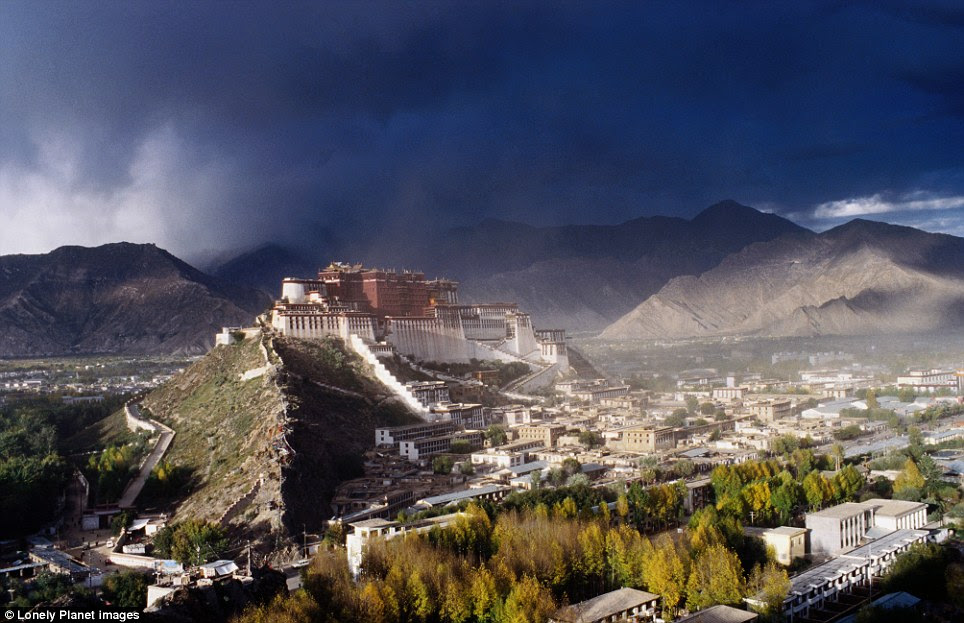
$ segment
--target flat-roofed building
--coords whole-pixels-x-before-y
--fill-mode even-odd
[[[435,404],[432,408],[432,412],[441,415],[443,420],[447,420],[452,422],[458,427],[480,429],[486,427],[485,409],[481,404],[469,403],[450,403],[447,402]]]
[[[498,501],[504,498],[507,494],[513,490],[511,487],[503,485],[488,485],[488,486],[472,488],[424,498],[418,501],[415,506],[419,508],[431,508],[444,507],[467,500],[485,500]]]
[[[456,427],[452,421],[438,421],[391,427],[375,428],[375,444],[381,446],[393,446],[402,441],[421,438],[432,437],[454,432]]]
[[[606,623],[625,620],[638,621],[655,621],[659,599],[658,595],[635,589],[624,587],[560,609],[549,619],[549,623]]]
[[[721,387],[712,389],[711,397],[716,400],[726,400],[728,401],[743,400],[748,392],[748,387]]]
[[[445,528],[452,524],[461,513],[455,513],[404,524],[400,522],[376,518],[350,523],[353,530],[346,538],[346,546],[349,570],[356,579],[361,571],[361,566],[366,545],[373,539],[378,538],[388,540],[411,533],[419,534],[431,531],[434,527]]]
[[[643,427],[627,429],[622,432],[621,449],[634,452],[652,452],[674,448],[676,443],[676,438],[672,427],[651,428]]]
[[[770,400],[752,404],[747,406],[749,413],[761,421],[772,422],[792,415],[792,406],[790,400]]]
[[[411,461],[416,461],[430,455],[447,452],[451,449],[452,444],[457,441],[464,441],[468,443],[471,449],[480,448],[483,442],[483,431],[465,431],[452,434],[434,437],[407,440],[399,442],[399,451],[401,455]]]
[[[539,440],[543,442],[544,446],[548,448],[555,447],[558,440],[566,431],[566,426],[561,424],[545,424],[543,425],[532,425],[522,426],[515,429],[517,435],[519,440]]]
[[[427,407],[437,403],[446,403],[450,401],[450,393],[447,384],[443,381],[417,381],[404,384],[420,403]]]
[[[790,579],[791,585],[789,593],[783,603],[783,614],[789,623],[800,620],[810,620],[811,609],[823,610],[825,604],[838,602],[840,594],[852,592],[855,588],[869,586],[872,577],[880,577],[891,567],[898,556],[909,549],[915,543],[925,542],[929,533],[922,530],[899,530],[890,532],[867,544],[832,559],[825,563],[811,567]],[[747,598],[751,605],[763,605],[759,599]]]
[[[927,505],[924,503],[900,500],[878,499],[874,498],[861,503],[875,508],[874,517],[875,525],[891,530],[910,529],[920,529],[927,523]]]
[[[833,554],[859,545],[866,534],[874,525],[874,507],[865,504],[847,502],[813,513],[807,513],[805,521],[806,528],[810,530],[811,552],[823,554]]]
[[[791,565],[794,559],[805,557],[806,553],[806,545],[807,529],[787,526],[782,526],[775,528],[756,528],[748,527],[743,529],[746,535],[761,538],[768,546],[773,548],[775,560],[779,563],[786,566]]]
[[[614,398],[628,395],[630,388],[627,384],[620,386],[593,388],[581,390],[573,391],[571,395],[576,399],[585,401],[591,404],[598,404],[604,399]]]

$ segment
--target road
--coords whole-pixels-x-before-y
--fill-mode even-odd
[[[153,449],[147,458],[142,464],[140,471],[136,478],[129,483],[118,503],[119,508],[131,508],[143,488],[153,469],[164,455],[173,439],[174,435],[173,430],[151,419],[151,421],[161,432],[161,433]],[[136,404],[131,404],[130,408],[136,416],[140,417],[140,410]]]

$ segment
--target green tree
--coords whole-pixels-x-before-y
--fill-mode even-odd
[[[894,487],[895,493],[898,494],[902,491],[909,489],[913,489],[920,490],[924,488],[926,481],[913,459],[908,458],[905,463],[903,469],[895,480]]]
[[[691,414],[695,414],[697,412],[699,405],[699,401],[697,397],[692,395],[688,395],[685,399],[686,409],[687,413]]]
[[[112,606],[120,608],[143,609],[147,604],[147,587],[151,583],[148,575],[132,571],[126,571],[121,573],[107,576],[104,580],[103,589],[104,598]]]
[[[505,429],[497,425],[490,425],[487,429],[485,435],[491,446],[497,446],[505,444],[507,441],[508,437]]]
[[[454,465],[452,457],[445,455],[439,455],[432,458],[432,467],[435,474],[450,474]]]
[[[600,434],[594,431],[581,431],[578,437],[580,443],[589,449],[602,445],[603,440]]]
[[[869,409],[875,409],[879,407],[878,402],[876,398],[876,392],[872,389],[868,389],[866,393],[865,399],[865,403]]]
[[[713,415],[716,411],[716,406],[711,402],[704,402],[700,404],[699,410],[700,414],[705,415]]]

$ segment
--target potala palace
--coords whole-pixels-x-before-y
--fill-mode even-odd
[[[468,362],[472,359],[526,363],[532,371],[520,387],[530,388],[547,385],[569,371],[565,331],[557,329],[534,329],[529,316],[512,303],[458,304],[458,282],[443,279],[429,280],[420,272],[397,272],[335,262],[319,272],[316,278],[284,278],[280,298],[270,312],[270,325],[282,335],[299,338],[340,337],[351,343],[360,341],[377,356],[397,354],[419,361]]]

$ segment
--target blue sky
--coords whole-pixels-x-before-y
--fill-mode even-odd
[[[62,244],[95,244],[118,240],[151,241],[184,255],[320,235],[326,229],[367,236],[373,222],[386,232],[422,231],[494,217],[539,224],[614,223],[646,214],[690,216],[721,199],[733,199],[820,230],[859,216],[964,235],[964,15],[960,2],[493,2],[327,2],[323,3],[31,2],[0,2],[0,215],[0,254],[45,251]]]

